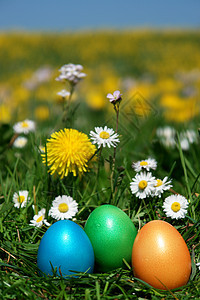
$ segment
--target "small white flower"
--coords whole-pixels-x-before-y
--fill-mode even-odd
[[[86,77],[86,74],[82,72],[81,72],[76,75],[78,79],[80,79]]]
[[[184,150],[186,150],[184,151],[189,150],[190,146],[189,142],[187,138],[184,138],[180,139],[180,145],[183,151]]]
[[[79,64],[75,65],[76,64],[68,63],[70,64],[66,64],[62,66],[59,70],[59,72],[64,73],[68,72],[72,72],[79,71],[79,72],[83,70],[83,66]]]
[[[71,197],[69,196],[63,195],[55,198],[56,199],[52,202],[52,206],[50,210],[49,211],[49,216],[50,216],[55,219],[59,220],[70,219],[75,216],[78,211],[78,205],[76,201]]]
[[[82,72],[81,72],[83,68],[82,65],[78,64],[77,65],[73,64],[70,63],[63,66],[59,69],[60,74],[61,73],[56,79],[58,81],[68,81],[73,84],[75,84],[79,81],[86,76],[86,74]]]
[[[158,136],[160,143],[162,143],[165,147],[170,148],[174,148],[176,144],[175,136],[176,134],[175,129],[169,126],[164,126],[166,127],[161,127],[157,128],[156,133],[157,137]]]
[[[24,191],[15,192],[13,196],[14,207],[20,208],[21,206],[22,208],[25,207],[27,205],[27,201],[31,198],[28,197],[28,191],[24,190]]]
[[[37,227],[41,227],[43,224],[43,222],[46,226],[50,226],[50,222],[49,224],[45,218],[45,212],[46,212],[45,208],[44,208],[40,210],[37,215],[34,215],[33,220],[31,220],[29,225]]]
[[[171,195],[166,198],[163,204],[163,208],[167,217],[171,217],[173,219],[179,219],[184,218],[187,213],[187,209],[189,204],[187,200],[184,196],[180,195]]]
[[[70,96],[70,92],[64,89],[62,90],[56,94],[64,98],[66,98]]]
[[[197,137],[197,132],[191,129],[189,129],[185,131],[185,135],[188,139],[190,143],[192,143],[197,142],[198,136]]]
[[[163,180],[159,179],[156,179],[155,192],[155,196],[158,196],[160,198],[162,193],[167,190],[168,190],[172,187],[171,182],[172,180],[170,179],[169,181],[167,175]]]
[[[102,147],[100,146],[106,147],[107,145],[110,149],[111,146],[116,147],[118,142],[120,142],[118,138],[120,136],[116,133],[115,133],[113,129],[109,128],[108,129],[106,125],[103,129],[103,127],[95,127],[95,133],[94,131],[90,131],[90,133],[91,139],[93,144],[98,144],[98,148]]]
[[[149,159],[139,161],[135,163],[132,164],[133,169],[137,172],[139,172],[143,169],[146,169],[147,171],[151,171],[149,170],[151,169],[155,170],[157,167],[157,162],[156,160],[152,158],[147,158]]]
[[[26,146],[28,139],[25,137],[19,137],[21,136],[17,137],[13,143],[13,147],[18,148],[22,148]]]
[[[140,172],[142,173],[137,173],[135,177],[133,179],[132,177],[132,182],[130,183],[130,187],[133,194],[136,194],[136,197],[143,199],[149,196],[153,196],[155,192],[155,190],[156,180],[154,176],[152,176],[151,172]]]
[[[19,122],[15,123],[13,127],[15,133],[20,134],[22,133],[27,134],[30,132],[34,132],[35,130],[35,122],[31,120],[26,119],[26,120]]]
[[[111,103],[115,104],[115,103],[120,101],[123,99],[121,97],[122,95],[118,89],[116,92],[115,90],[113,94],[109,93],[108,92],[107,97]]]
[[[190,144],[196,143],[197,141],[197,133],[193,130],[189,130],[189,129],[185,131],[180,133],[180,144],[182,149],[185,150],[189,150],[190,146]]]

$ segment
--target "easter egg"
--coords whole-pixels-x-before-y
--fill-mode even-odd
[[[146,282],[155,288],[166,290],[180,287],[188,283],[191,271],[191,259],[189,251],[183,238],[179,232],[170,224],[164,221],[158,220],[154,220],[144,225],[137,235],[133,245],[132,256],[132,263],[134,276]]]
[[[92,244],[94,250],[95,260],[95,266],[96,270],[102,272],[106,272],[124,266],[123,259],[125,259],[131,265],[131,258],[133,243],[137,233],[137,231],[129,216],[120,209],[115,206],[111,205],[102,205],[95,209],[89,216],[86,222],[84,229],[90,240]]]
[[[72,221],[68,220],[60,220],[55,223],[49,227],[42,238],[38,249],[37,260],[37,265],[40,270],[48,275],[53,275],[53,269],[57,268],[56,274],[64,276],[69,275],[76,274],[73,272],[85,272],[92,273],[94,266],[94,254],[92,246],[90,241],[83,229],[79,225]]]

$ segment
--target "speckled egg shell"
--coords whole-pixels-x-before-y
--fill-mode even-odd
[[[84,229],[90,240],[92,244],[94,250],[95,260],[95,267],[96,271],[101,272],[106,272],[124,266],[123,259],[125,259],[131,265],[131,260],[132,248],[133,244],[137,231],[129,216],[120,209],[115,206],[111,205],[102,205],[94,210],[90,215],[85,225]]]
[[[179,232],[170,224],[164,221],[158,220],[154,220],[144,225],[139,232],[134,242],[132,254],[132,264],[135,277],[139,278],[156,288],[166,290],[180,287],[188,283],[191,271],[191,260],[189,251],[183,238]]]
[[[57,275],[60,275],[60,271],[63,276],[75,274],[74,272],[85,272],[92,273],[94,266],[94,254],[92,246],[90,241],[83,229],[79,225],[72,221],[68,220],[60,220],[53,224],[46,232],[42,238],[39,247],[37,257],[37,265],[40,270],[48,275],[52,275],[53,274],[51,265],[52,263],[53,269],[57,268]]]

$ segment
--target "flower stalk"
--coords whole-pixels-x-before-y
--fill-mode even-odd
[[[77,108],[77,106],[75,106],[72,110],[71,107],[71,100],[75,87],[80,80],[84,78],[86,74],[82,72],[83,66],[78,64],[78,65],[73,64],[69,63],[71,64],[66,64],[62,66],[59,70],[60,74],[56,79],[58,81],[66,83],[69,85],[70,92],[63,90],[57,94],[63,97],[64,103],[63,113],[62,120],[65,124],[65,127],[73,127],[74,115]],[[68,98],[66,102],[66,97]]]
[[[107,96],[108,99],[109,97],[109,101],[113,104],[115,112],[116,112],[116,135],[118,131],[119,119],[119,109],[122,98],[121,99],[122,93],[121,95],[120,91],[116,91],[112,94],[109,93]],[[116,147],[114,147],[113,157],[112,162],[111,174],[110,178],[111,188],[111,193],[112,201],[114,204],[115,198],[115,193],[114,180],[114,176],[116,160]]]

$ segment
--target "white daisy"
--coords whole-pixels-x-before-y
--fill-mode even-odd
[[[133,169],[137,172],[139,172],[143,169],[146,169],[147,171],[151,171],[149,170],[151,169],[155,170],[157,166],[157,162],[156,160],[152,158],[147,158],[149,159],[139,161],[135,163],[132,164]]]
[[[37,213],[39,214],[34,215],[33,220],[31,220],[29,225],[37,227],[41,227],[43,224],[43,222],[46,226],[50,226],[50,222],[49,224],[45,218],[45,213],[46,211],[44,207],[43,209],[42,209]]]
[[[66,98],[70,96],[70,92],[64,89],[62,90],[56,94],[64,98]]]
[[[103,129],[103,127],[95,127],[95,133],[94,131],[90,131],[90,133],[91,139],[93,144],[98,144],[98,148],[102,147],[100,146],[106,147],[107,145],[110,149],[111,146],[116,147],[118,142],[120,142],[118,138],[120,136],[116,133],[115,133],[113,129],[109,128],[108,129],[106,125]]]
[[[167,175],[163,180],[159,179],[156,179],[155,192],[155,196],[158,196],[160,198],[162,193],[167,190],[168,190],[172,187],[171,182],[172,182],[171,178],[169,181]]]
[[[31,198],[28,197],[28,191],[26,190],[23,191],[15,192],[13,196],[14,207],[20,208],[21,206],[22,208],[25,207],[27,205],[27,201]]]
[[[35,130],[35,122],[31,120],[26,119],[26,120],[19,122],[15,123],[13,127],[15,133],[20,134],[22,133],[27,134],[30,132],[34,132]]]
[[[50,210],[49,211],[49,215],[53,218],[59,220],[67,219],[71,219],[74,215],[75,216],[78,211],[78,204],[72,197],[64,195],[63,195],[55,198],[56,199],[52,202],[52,206]]]
[[[130,187],[133,194],[136,194],[136,197],[143,199],[149,196],[153,196],[155,192],[156,179],[152,176],[151,172],[140,172],[142,173],[137,173],[135,177],[133,179],[132,177],[132,182],[130,183]]]
[[[171,217],[173,219],[179,219],[184,218],[187,212],[187,209],[189,204],[187,200],[184,196],[180,195],[171,195],[166,198],[163,204],[163,208],[167,217]]]
[[[18,148],[22,148],[26,146],[28,139],[26,137],[22,137],[21,136],[17,137],[13,143],[13,147]]]

